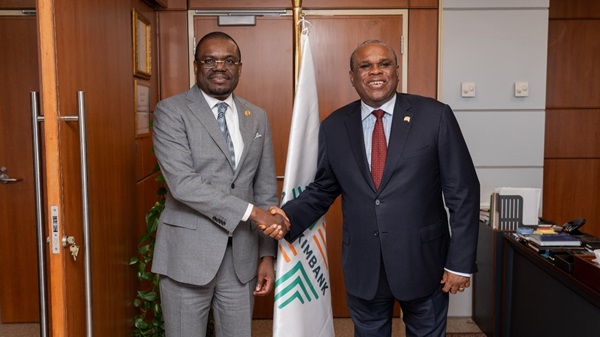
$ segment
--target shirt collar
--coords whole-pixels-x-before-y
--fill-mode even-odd
[[[376,109],[380,109],[384,110],[387,114],[393,115],[396,99],[397,94],[393,94],[395,95],[389,100],[388,101],[378,108],[374,108],[368,105],[363,101],[361,99],[361,120],[363,120],[369,116],[372,112],[372,111]]]
[[[214,109],[215,105],[219,103],[219,102],[223,102],[227,103],[230,108],[233,112],[234,103],[233,102],[233,95],[231,94],[224,100],[222,101],[210,96],[200,89],[200,90],[204,97],[207,103],[211,109]]]

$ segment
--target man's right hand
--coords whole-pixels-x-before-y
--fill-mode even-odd
[[[263,230],[263,233],[277,240],[282,239],[288,231],[290,227],[289,221],[285,217],[281,215],[276,213],[274,214],[266,211],[256,206],[254,206],[250,215],[250,219],[257,223],[259,229]]]
[[[291,228],[291,224],[289,219],[284,211],[280,208],[276,206],[271,206],[268,208],[268,212],[273,216],[281,216],[284,218],[286,227],[286,231],[287,233],[290,229]],[[267,235],[266,231],[265,232]]]

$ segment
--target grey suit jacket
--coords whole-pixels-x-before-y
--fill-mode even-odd
[[[244,144],[244,149],[235,172],[230,162],[228,147],[211,110],[198,87],[194,85],[190,90],[159,102],[154,111],[153,144],[155,153],[168,187],[165,208],[160,217],[153,260],[152,271],[169,277],[177,281],[197,285],[204,285],[213,279],[220,265],[226,249],[229,233],[233,233],[233,250],[235,271],[240,281],[245,283],[255,278],[259,256],[275,256],[277,242],[261,233],[251,221],[241,221],[249,203],[264,208],[277,203],[277,187],[270,127],[264,110],[235,95],[234,100],[238,113],[240,129]]]

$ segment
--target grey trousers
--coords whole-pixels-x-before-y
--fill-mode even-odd
[[[223,261],[217,274],[211,282],[203,286],[199,286],[181,283],[161,274],[160,281],[160,290],[161,302],[165,324],[166,337],[206,337],[206,329],[208,320],[209,310],[212,305],[216,337],[251,337],[251,327],[254,299],[253,292],[257,278],[243,285],[237,278],[233,265],[232,247],[228,245]]]

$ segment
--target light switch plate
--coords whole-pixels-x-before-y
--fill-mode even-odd
[[[474,82],[461,82],[461,96],[464,97],[475,97],[475,91],[476,87]]]
[[[529,87],[528,82],[515,82],[515,97],[525,97],[529,96]]]

